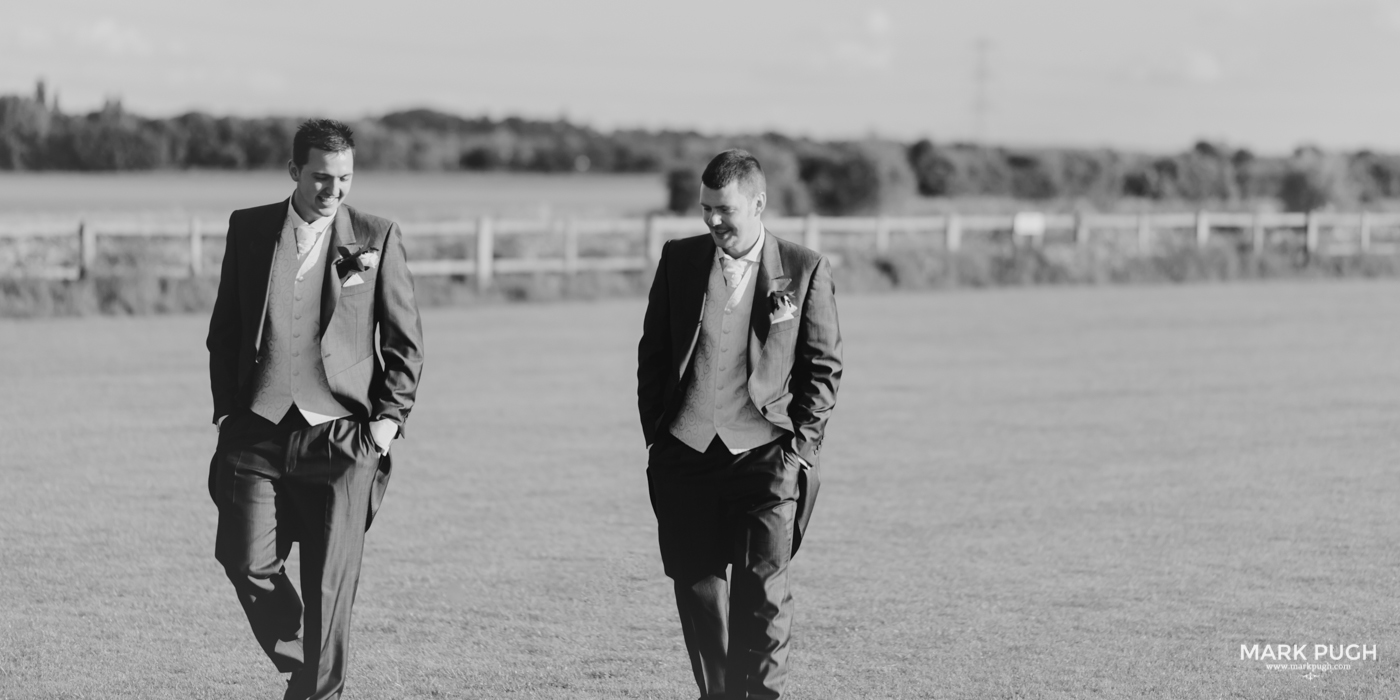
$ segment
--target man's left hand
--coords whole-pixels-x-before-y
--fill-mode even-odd
[[[380,455],[386,455],[390,448],[392,441],[397,434],[398,430],[398,425],[391,419],[384,418],[371,422],[370,427],[372,438]]]

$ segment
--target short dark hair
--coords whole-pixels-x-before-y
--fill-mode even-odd
[[[313,148],[331,153],[336,153],[354,149],[353,131],[345,124],[334,119],[308,119],[299,126],[293,140],[293,161],[296,166],[303,166],[309,161],[309,151]]]
[[[741,192],[751,198],[760,192],[766,191],[766,179],[758,160],[750,153],[741,149],[730,149],[719,154],[712,159],[704,171],[701,178],[703,185],[709,189],[720,190],[737,180]]]

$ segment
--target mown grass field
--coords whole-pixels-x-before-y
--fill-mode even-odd
[[[794,564],[796,617],[791,698],[1367,698],[1400,696],[1400,543],[1400,361],[1400,284],[1391,281],[1038,289],[840,297],[847,372],[823,454],[824,486],[807,544]],[[357,606],[349,698],[694,698],[668,583],[661,573],[634,404],[634,354],[643,306],[639,299],[426,310],[427,372],[384,508],[369,537]],[[34,320],[0,323],[0,476],[0,698],[277,698],[283,682],[257,648],[212,552],[216,513],[204,489],[211,449],[203,316]],[[1240,658],[1240,644],[1376,644],[1379,658],[1311,679]]]

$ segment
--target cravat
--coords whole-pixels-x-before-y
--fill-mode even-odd
[[[303,256],[310,250],[316,237],[315,232],[308,226],[296,226],[295,232],[298,256]]]
[[[741,280],[746,269],[746,264],[742,261],[731,258],[726,255],[722,255],[720,259],[724,276],[728,287],[732,289],[737,288]]]

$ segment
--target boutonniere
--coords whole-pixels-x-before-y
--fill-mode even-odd
[[[336,263],[337,271],[342,278],[355,273],[373,270],[378,266],[380,258],[379,250],[375,248],[366,248],[362,249],[356,244],[338,247],[338,251],[341,257]]]
[[[791,282],[791,278],[783,276],[774,278],[770,282],[771,287],[768,294],[770,303],[770,325],[793,319],[796,311],[796,307],[792,291],[787,288]]]

